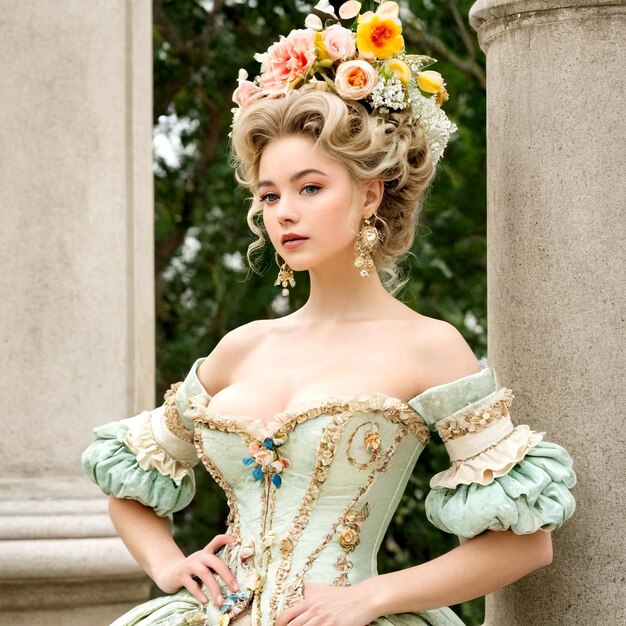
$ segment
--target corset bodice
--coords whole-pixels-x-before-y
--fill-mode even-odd
[[[300,597],[303,582],[309,581],[339,585],[350,585],[376,574],[376,558],[380,544],[417,459],[428,439],[429,429],[417,412],[399,400],[379,394],[354,398],[334,399],[313,403],[305,408],[276,416],[269,424],[204,409],[201,401],[190,413],[195,423],[195,443],[198,454],[210,473],[226,493],[230,510],[228,532],[240,537],[241,542],[224,549],[221,556],[231,564],[240,580],[253,571],[261,578],[256,600],[271,624],[277,613]]]

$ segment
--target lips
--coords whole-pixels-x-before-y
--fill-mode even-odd
[[[281,243],[283,244],[289,241],[293,241],[302,240],[308,239],[309,238],[303,236],[296,233],[287,233],[289,234],[284,234],[281,238]]]

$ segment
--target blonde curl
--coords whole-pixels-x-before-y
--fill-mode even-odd
[[[360,102],[345,100],[333,93],[309,84],[284,96],[259,100],[241,111],[232,131],[231,158],[237,182],[252,192],[252,202],[247,214],[247,223],[257,239],[248,246],[247,257],[250,268],[257,272],[253,257],[264,247],[265,238],[261,223],[262,204],[257,194],[259,165],[264,148],[273,140],[292,135],[310,136],[326,156],[343,164],[354,184],[377,178],[384,182],[384,194],[372,222],[379,232],[380,245],[375,248],[373,258],[382,282],[391,293],[396,293],[403,283],[398,264],[411,247],[414,239],[421,202],[434,176],[435,170],[425,132],[408,111],[392,112],[385,117],[371,114]]]

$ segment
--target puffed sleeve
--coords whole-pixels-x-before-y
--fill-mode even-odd
[[[527,425],[513,425],[509,411],[514,396],[511,389],[497,387],[494,372],[484,365],[481,371],[449,383],[433,387],[411,400],[410,404],[441,437],[450,457],[450,467],[432,477],[425,504],[427,517],[438,528],[462,537],[471,538],[486,530],[511,530],[517,534],[531,533],[541,529],[548,531],[560,526],[574,513],[575,501],[569,490],[576,482],[572,459],[566,450],[558,444],[544,441],[545,433],[532,431]]]
[[[195,489],[194,466],[198,461],[193,438],[193,421],[186,415],[199,403],[206,405],[210,398],[197,378],[196,369],[204,359],[196,360],[184,381],[173,384],[165,394],[164,404],[150,411],[146,410],[134,416],[105,424],[94,429],[95,439],[82,455],[82,466],[85,473],[107,495],[136,500],[154,509],[156,514],[163,517],[186,507],[194,497]]]

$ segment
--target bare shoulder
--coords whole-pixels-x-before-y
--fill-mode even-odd
[[[447,321],[420,315],[414,321],[414,330],[407,335],[411,338],[410,349],[415,351],[425,367],[420,368],[419,373],[420,378],[419,387],[423,390],[439,385],[451,382],[480,371],[480,365],[473,351],[465,339],[456,327]]]
[[[256,320],[236,328],[224,335],[216,346],[200,365],[197,371],[198,378],[206,390],[212,395],[229,384],[230,377],[235,368],[242,360],[260,341],[273,325],[273,320]]]

